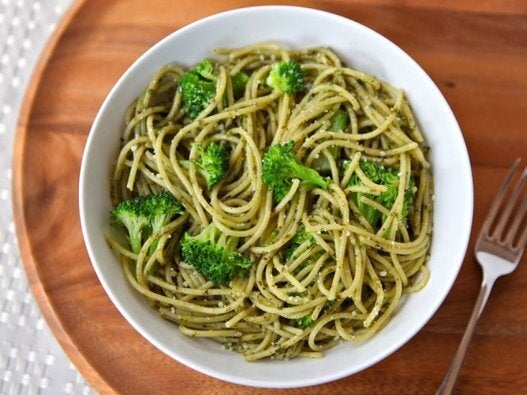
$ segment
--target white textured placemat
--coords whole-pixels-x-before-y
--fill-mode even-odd
[[[28,81],[37,59],[59,20],[74,0],[0,0],[0,394],[93,394],[94,392],[68,359],[51,333],[41,314],[29,287],[20,259],[15,236],[11,204],[11,167],[13,141],[20,107]]]

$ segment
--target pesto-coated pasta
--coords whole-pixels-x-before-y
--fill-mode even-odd
[[[328,48],[289,50],[270,42],[237,49],[217,49],[214,62],[215,90],[207,105],[191,119],[179,84],[186,69],[173,64],[161,68],[125,115],[121,151],[117,157],[112,182],[113,204],[166,189],[184,206],[184,213],[147,238],[137,254],[117,232],[110,232],[107,239],[120,258],[127,279],[136,290],[145,296],[162,317],[176,323],[184,335],[210,338],[244,355],[248,362],[263,358],[323,357],[323,352],[342,341],[364,342],[388,323],[405,293],[417,291],[425,285],[430,275],[426,265],[431,241],[433,183],[429,164],[426,158],[424,140],[403,91],[362,72],[349,68]],[[228,285],[217,285],[182,258],[180,244],[185,232],[193,236],[212,223],[225,235],[238,238],[237,251],[255,263],[246,277],[235,276]],[[293,178],[290,188],[279,201],[263,180],[262,158],[270,146],[291,142],[298,161],[313,169],[328,180],[328,188],[314,187]],[[196,164],[200,147],[215,141],[229,148],[227,176],[209,189]],[[290,95],[270,87],[266,81],[275,63],[292,60],[300,64],[304,81],[300,92]],[[240,90],[239,81],[233,81],[241,72],[248,77]]]

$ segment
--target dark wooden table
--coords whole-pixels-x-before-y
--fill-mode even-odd
[[[25,266],[35,294],[50,326],[69,356],[94,387],[102,393],[144,394],[161,393],[196,394],[271,394],[285,391],[256,389],[228,384],[197,373],[175,362],[157,350],[132,329],[113,306],[96,278],[85,250],[79,224],[77,200],[77,183],[81,156],[90,126],[103,99],[121,74],[144,50],[169,33],[190,22],[220,11],[244,6],[269,4],[265,1],[130,0],[126,1],[93,0],[78,3],[45,53],[29,89],[16,141],[14,186],[17,230]],[[386,0],[362,1],[327,0],[319,1],[272,2],[319,8],[345,16],[369,26],[398,44],[423,66],[445,95],[460,123],[471,156],[475,187],[475,230],[479,228],[498,185],[515,156],[527,157],[527,2],[521,0],[497,1]],[[354,376],[326,385],[286,391],[294,394],[433,394],[440,383],[460,340],[478,291],[481,275],[472,253],[473,239],[456,283],[442,307],[421,332],[397,352],[378,364]],[[476,330],[458,385],[458,394],[527,394],[527,266],[526,258],[514,274],[499,280]]]

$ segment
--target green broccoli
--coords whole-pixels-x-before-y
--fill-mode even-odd
[[[313,319],[311,314],[309,314],[294,320],[294,324],[298,327],[304,329],[308,328],[308,327],[312,326],[315,321]],[[306,297],[308,294],[308,290],[301,292],[292,292],[288,293],[288,296],[295,297]],[[287,307],[291,306],[291,304],[287,303],[286,304]],[[310,235],[307,233],[306,231],[306,235]]]
[[[228,285],[231,280],[236,276],[244,278],[248,275],[253,265],[252,261],[237,251],[238,238],[225,235],[213,224],[209,224],[202,232],[195,236],[190,236],[187,232],[184,236],[181,242],[181,248],[182,256],[185,262],[192,265],[202,274],[216,285]]]
[[[207,188],[211,189],[221,181],[228,174],[229,156],[230,156],[228,147],[224,144],[216,142],[210,142],[205,149],[200,143],[198,146],[199,159],[196,163],[198,171],[205,180],[207,184]]]
[[[302,329],[306,329],[312,326],[312,325],[317,321],[313,319],[311,314],[302,317],[295,320],[295,322],[296,326]],[[321,309],[321,314],[325,314],[325,313],[332,308],[336,301],[337,300],[327,300],[322,310]],[[298,295],[301,296],[306,296],[304,295]]]
[[[214,75],[214,68],[212,63],[210,59],[204,59],[203,61],[198,64],[195,68],[195,70],[199,75],[208,80],[215,81],[217,79]]]
[[[386,186],[387,190],[379,195],[365,194],[358,192],[352,194],[352,197],[360,212],[364,216],[374,229],[379,229],[385,219],[381,212],[361,201],[363,195],[389,209],[391,209],[398,195],[399,181],[398,170],[382,166],[372,161],[360,161],[360,167],[363,172],[369,179],[375,183]],[[413,192],[414,180],[410,178],[410,183],[405,193],[401,221],[405,221],[410,207],[413,203]],[[349,185],[363,185],[360,179],[355,172],[350,179]]]
[[[303,226],[298,229],[298,231],[294,237],[291,241],[288,247],[285,252],[284,257],[288,262],[296,258],[294,253],[298,248],[301,245],[308,241],[309,245],[308,249],[312,247],[316,244],[314,238],[311,233],[307,232]]]
[[[315,322],[316,321],[312,318],[311,314],[304,316],[295,320],[296,326],[302,329],[306,329],[312,326]]]
[[[302,225],[294,237],[285,251],[284,257],[287,262],[291,262],[295,260],[298,256],[295,252],[300,246],[306,242],[308,242],[308,247],[302,253],[313,248],[316,244],[315,238],[313,237],[311,233],[307,232]],[[311,254],[308,258],[303,261],[294,269],[294,273],[296,274],[306,267],[308,265],[319,259],[320,253],[315,254]]]
[[[231,77],[231,79],[232,89],[234,98],[237,99],[243,96],[245,91],[245,88],[250,77],[244,72],[240,72]]]
[[[111,222],[112,226],[116,227],[122,224],[127,230],[129,243],[133,252],[137,254],[140,250],[142,246],[142,231],[149,226],[149,220],[144,211],[144,207],[139,198],[121,201],[111,212]]]
[[[340,132],[345,130],[349,124],[349,115],[347,111],[339,109],[333,115],[330,119],[330,130],[334,132]],[[313,168],[320,172],[324,174],[329,174],[331,170],[330,165],[328,160],[324,154],[320,154],[320,155],[313,163]],[[341,153],[341,148],[337,146],[332,146],[328,148],[329,153],[336,159],[334,160],[339,160]]]
[[[168,191],[165,190],[141,197],[144,200],[147,214],[150,219],[150,221],[153,234],[158,231],[163,227],[168,224],[173,217],[177,214],[181,214],[184,210],[181,204],[176,199],[173,194]]]
[[[150,194],[145,197],[145,203],[147,215],[150,220],[150,226],[152,233],[158,232],[158,231],[169,223],[175,215],[183,213],[184,210],[182,206],[169,191],[161,191],[161,192]],[[156,249],[158,239],[151,244],[149,251],[150,253]]]
[[[291,188],[292,180],[296,178],[301,180],[303,185],[308,185],[327,189],[329,181],[325,179],[315,170],[303,165],[295,155],[293,151],[294,142],[290,141],[282,145],[278,144],[269,147],[263,157],[263,175],[262,173],[263,182],[272,190],[275,201],[280,202]]]
[[[193,69],[190,70],[182,75],[179,81],[179,89],[182,94],[185,107],[190,118],[194,119],[207,107],[214,98],[216,94],[216,87],[217,79],[213,73],[213,65],[209,59],[205,59]]]
[[[347,111],[340,109],[335,112],[335,114],[331,117],[330,122],[330,127],[331,131],[337,132],[345,130],[349,124],[349,115]]]
[[[137,254],[141,249],[143,242],[143,231],[146,235],[159,231],[163,226],[167,225],[176,214],[181,214],[184,210],[181,205],[169,191],[162,191],[157,193],[141,196],[120,202],[111,212],[111,222],[113,226],[124,225],[128,232],[128,239],[133,252]],[[156,242],[151,246],[151,250],[155,249]]]
[[[270,73],[266,81],[268,86],[275,90],[283,92],[288,95],[292,95],[298,93],[302,90],[304,81],[304,74],[299,63],[293,59],[288,61],[282,61],[274,64]]]

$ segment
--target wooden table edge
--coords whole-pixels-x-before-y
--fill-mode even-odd
[[[63,325],[62,321],[57,313],[54,305],[50,300],[40,280],[40,275],[33,252],[26,225],[23,199],[24,195],[23,168],[25,147],[29,121],[32,111],[35,98],[47,65],[66,29],[85,3],[85,0],[75,0],[63,17],[47,42],[36,64],[25,92],[17,124],[13,149],[12,166],[13,171],[12,188],[12,205],[16,236],[23,266],[31,288],[40,309],[53,334],[68,357],[91,385],[100,393],[116,393],[115,389],[110,387],[105,379],[82,353]]]

